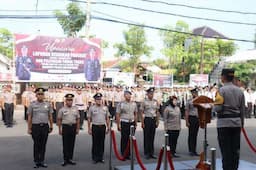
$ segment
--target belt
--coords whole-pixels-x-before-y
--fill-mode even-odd
[[[105,127],[105,124],[92,124],[92,126],[103,127]]]
[[[120,118],[121,122],[131,123],[135,121],[132,119],[121,119]]]
[[[74,104],[77,106],[84,106],[84,104]]]
[[[75,126],[77,124],[63,124],[61,125],[70,126]]]
[[[147,116],[144,118],[155,119],[157,118],[155,116],[151,117]]]
[[[217,114],[217,117],[220,118],[236,118],[240,117],[240,114],[234,113],[230,114]]]
[[[35,124],[31,124],[34,125],[42,127],[47,126],[49,125],[46,123],[39,123]]]

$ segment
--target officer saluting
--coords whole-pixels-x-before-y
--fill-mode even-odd
[[[154,155],[154,140],[156,128],[158,127],[159,123],[159,119],[160,115],[159,110],[159,106],[160,106],[156,99],[153,99],[155,89],[152,87],[147,90],[147,100],[146,98],[144,102],[142,102],[140,109],[142,113],[142,120],[141,125],[143,129],[144,139],[144,152],[146,159],[155,158],[157,157],[155,156]]]
[[[76,163],[72,160],[73,158],[74,145],[76,136],[79,132],[80,124],[80,115],[78,110],[76,106],[72,106],[73,102],[74,95],[72,94],[66,94],[65,97],[65,106],[64,106],[59,110],[58,115],[58,120],[59,134],[62,135],[63,147],[63,151],[64,161],[62,164],[62,166],[66,166],[68,164],[75,165]]]
[[[93,96],[95,100],[95,105],[92,105],[89,109],[88,116],[88,132],[91,136],[92,134],[92,157],[93,163],[101,162],[104,163],[103,154],[104,156],[104,150],[105,134],[109,132],[109,118],[110,114],[107,107],[103,105],[102,98],[103,95],[101,93],[97,93]],[[107,129],[106,131],[106,127],[107,125]]]
[[[43,88],[37,88],[35,91],[37,99],[37,100],[31,103],[28,109],[28,133],[32,135],[32,138],[34,142],[34,161],[35,165],[34,168],[37,168],[42,167],[46,168],[48,166],[44,163],[45,155],[46,145],[48,137],[48,133],[51,133],[53,128],[53,123],[52,116],[53,110],[49,102],[45,102],[44,99],[44,95],[45,89]],[[48,123],[49,121],[50,125]]]

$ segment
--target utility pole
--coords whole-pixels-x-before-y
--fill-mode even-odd
[[[86,24],[85,37],[88,38],[89,38],[90,23],[91,17],[91,0],[87,0],[86,13]]]

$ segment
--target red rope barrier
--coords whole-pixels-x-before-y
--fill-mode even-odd
[[[250,148],[256,153],[256,149],[250,141],[244,128],[242,128],[242,131],[245,138]]]
[[[156,170],[160,170],[162,159],[164,151],[163,147],[160,151],[158,158],[158,160]]]
[[[171,153],[169,149],[167,152],[167,157],[169,164],[171,170],[174,170],[174,166],[172,160]]]
[[[138,162],[142,170],[146,170],[146,169],[142,162],[138,151],[138,148],[136,140],[137,139],[133,139],[133,143],[135,151],[135,154]]]
[[[129,149],[130,146],[130,144],[129,140],[123,156],[120,155],[117,150],[117,146],[116,141],[115,134],[113,130],[111,130],[111,135],[113,142],[113,144],[114,152],[118,160],[122,161],[126,161],[125,160],[128,155],[129,151],[130,147]]]

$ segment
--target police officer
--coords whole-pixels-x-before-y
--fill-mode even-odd
[[[65,97],[65,105],[59,110],[57,118],[58,122],[59,132],[60,135],[62,135],[63,147],[63,155],[64,161],[61,166],[65,166],[68,164],[74,165],[77,163],[72,160],[73,159],[73,155],[74,147],[76,136],[79,132],[80,124],[80,115],[77,107],[76,106],[72,106],[73,102],[74,95],[72,94],[67,94],[63,97]]]
[[[178,157],[180,156],[176,155],[176,150],[177,142],[181,128],[181,113],[180,109],[177,105],[177,97],[175,96],[170,96],[168,102],[167,102],[168,104],[164,111],[163,115],[164,121],[164,128],[167,133],[169,136],[169,144],[171,152],[173,157]]]
[[[196,107],[194,107],[192,100],[198,96],[198,90],[199,89],[195,88],[191,90],[192,98],[187,101],[185,108],[185,112],[186,126],[187,126],[189,130],[188,139],[188,144],[189,152],[190,156],[199,156],[197,152],[196,153],[197,137],[199,128],[199,124],[198,111]]]
[[[121,102],[117,105],[116,114],[116,120],[118,131],[121,131],[121,152],[123,156],[125,156],[127,155],[124,155],[129,139],[130,131],[130,127],[133,125],[136,129],[137,123],[137,106],[135,102],[131,101],[131,97],[132,93],[130,91],[126,90],[125,92],[124,90],[124,96],[125,100]],[[129,152],[126,159],[129,159],[129,154],[130,156]]]
[[[46,144],[47,142],[48,137],[48,133],[51,133],[53,129],[53,123],[52,116],[53,110],[50,103],[44,101],[44,95],[45,89],[43,88],[37,88],[35,91],[37,99],[37,100],[31,103],[28,109],[28,133],[32,135],[32,138],[34,142],[34,161],[35,165],[34,168],[44,167],[45,169],[48,165],[44,163],[45,157]]]
[[[221,81],[225,84],[220,88],[219,93],[223,98],[224,100],[223,104],[214,107],[214,109],[217,113],[217,126],[218,140],[222,155],[222,164],[223,170],[237,170],[239,165],[240,142],[241,128],[244,124],[245,104],[245,100],[244,95],[241,89],[233,84],[232,82],[234,79],[234,69],[224,68],[221,74]]]
[[[77,106],[78,110],[79,110],[80,118],[80,130],[83,130],[83,126],[85,117],[85,111],[87,107],[86,104],[86,98],[84,94],[83,96],[82,89],[81,87],[77,87],[77,91],[74,98],[74,105]]]
[[[7,84],[6,89],[7,87],[6,92],[3,93],[3,104],[4,102],[3,108],[5,116],[5,123],[7,128],[13,126],[13,120],[14,108],[16,105],[16,97],[15,93],[12,92],[11,89],[12,91],[12,86]]]
[[[89,109],[87,117],[88,123],[88,133],[93,136],[92,137],[92,159],[94,164],[99,162],[104,163],[104,158],[103,160],[104,152],[105,134],[109,132],[110,123],[109,122],[109,118],[110,114],[106,105],[105,107],[102,101],[102,93],[97,93],[93,96],[95,101],[95,105],[92,105]]]
[[[152,87],[146,90],[147,94],[147,99],[141,103],[141,105],[140,109],[142,114],[142,118],[141,125],[143,129],[144,139],[144,154],[146,159],[155,158],[157,157],[154,154],[154,140],[156,128],[158,127],[159,123],[159,119],[160,115],[159,110],[159,104],[156,99],[153,99],[155,89]]]

